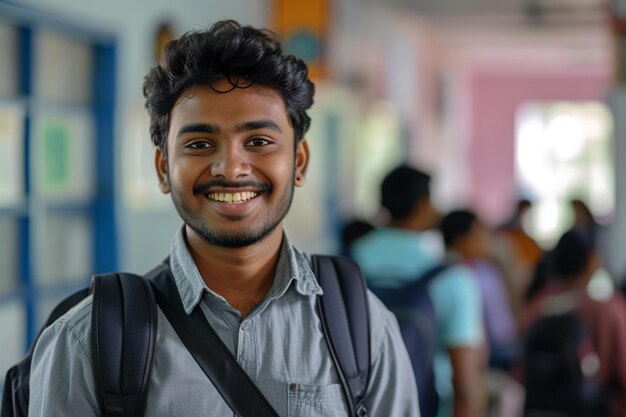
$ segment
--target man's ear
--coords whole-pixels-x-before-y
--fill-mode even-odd
[[[298,144],[296,148],[295,163],[295,184],[297,187],[301,187],[304,185],[309,159],[309,149],[307,141],[303,138]]]
[[[158,146],[155,153],[155,166],[159,182],[159,187],[162,193],[166,194],[170,192],[170,186],[167,172],[168,168],[167,159],[164,151]]]

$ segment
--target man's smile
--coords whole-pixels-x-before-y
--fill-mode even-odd
[[[220,202],[224,202],[230,204],[239,204],[252,199],[259,194],[255,192],[245,191],[243,192],[237,192],[233,193],[223,192],[216,192],[207,194],[207,197],[211,200]]]

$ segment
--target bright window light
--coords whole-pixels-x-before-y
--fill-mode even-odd
[[[570,207],[570,200],[577,199],[585,202],[596,219],[601,222],[609,220],[614,211],[614,175],[611,142],[613,127],[612,117],[605,105],[599,102],[528,102],[520,107],[517,114],[516,133],[516,179],[521,195],[533,201],[533,209],[527,222],[528,232],[541,244],[546,247],[551,246],[565,230],[572,225],[573,217]]]

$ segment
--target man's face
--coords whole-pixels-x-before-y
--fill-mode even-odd
[[[490,233],[487,227],[485,226],[476,219],[467,232],[468,233],[458,239],[458,249],[465,257],[472,259],[483,259],[488,258],[490,250]]]
[[[213,84],[215,90],[229,92],[219,93],[206,86],[195,86],[183,93],[170,114],[167,159],[161,149],[157,149],[156,163],[163,193],[170,192],[176,209],[187,226],[187,233],[196,234],[211,244],[223,247],[244,247],[258,242],[273,232],[282,233],[280,225],[288,211],[293,197],[294,185],[303,186],[308,158],[308,147],[304,140],[299,143],[294,152],[294,135],[283,99],[273,90],[260,86],[233,89],[229,83],[220,81]]]

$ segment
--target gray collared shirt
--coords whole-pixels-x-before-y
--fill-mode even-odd
[[[347,416],[347,408],[339,378],[328,350],[316,311],[316,297],[323,293],[311,270],[308,257],[284,240],[273,284],[264,301],[245,319],[220,296],[206,287],[188,251],[181,228],[172,242],[170,254],[171,267],[187,313],[198,306],[242,367],[281,416],[296,417]],[[35,350],[31,371],[29,417],[88,417],[100,415],[93,378],[89,340],[91,316],[91,300],[90,296],[43,332]],[[193,359],[160,311],[154,365],[148,389],[146,416],[157,417],[233,416],[234,414]],[[373,295],[369,294],[371,337],[371,371],[366,403],[372,417],[419,417],[416,388],[411,365],[394,318]]]

